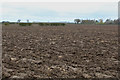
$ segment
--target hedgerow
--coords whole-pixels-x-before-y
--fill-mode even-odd
[[[33,24],[31,23],[19,23],[20,26],[31,26]]]
[[[65,26],[65,23],[39,23],[40,26]]]

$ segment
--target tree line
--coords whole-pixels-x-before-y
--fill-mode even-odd
[[[112,20],[110,19],[106,19],[104,22],[103,19],[96,20],[94,19],[95,20],[86,19],[88,20],[78,19],[74,19],[75,24],[120,24],[120,18]],[[26,21],[28,22],[21,22],[20,18],[19,20],[18,18],[17,22],[15,22],[3,21],[2,23],[6,25],[12,24],[16,24],[16,23],[22,26],[31,26],[33,24],[39,24],[41,26],[63,26],[67,23],[58,23],[52,22],[54,23],[49,23],[45,22],[47,23],[43,22],[36,22],[38,23],[33,22],[29,22],[29,20]]]
[[[49,23],[45,22],[29,22],[29,20],[26,21],[28,22],[21,22],[20,18],[19,20],[18,18],[17,22],[12,22],[6,21],[2,21],[2,24],[8,26],[10,24],[17,24],[21,26],[32,26],[32,24],[38,24],[40,26],[65,26],[65,23],[62,23],[58,22],[60,23],[54,22]]]
[[[103,19],[95,20],[96,19],[92,20],[88,20],[90,19],[84,20],[78,19],[74,19],[75,24],[118,24],[120,21],[120,19],[116,19],[112,20],[110,19],[106,19],[104,22]]]

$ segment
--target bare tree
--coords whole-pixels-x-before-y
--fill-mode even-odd
[[[82,21],[79,19],[74,19],[74,22],[78,24],[78,23]]]

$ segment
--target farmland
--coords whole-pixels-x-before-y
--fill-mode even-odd
[[[3,37],[2,43],[3,47],[2,52],[3,52],[2,57],[2,72],[3,78],[115,78],[117,77],[118,59],[118,26],[116,25],[86,25],[72,24],[68,24],[64,26],[42,26],[38,25],[26,26],[22,26],[15,24],[14,24],[7,25],[3,25],[2,34],[2,39]]]

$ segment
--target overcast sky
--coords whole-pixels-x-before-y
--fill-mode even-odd
[[[2,20],[0,21],[17,21],[19,19],[23,20],[21,21],[26,21],[28,18],[31,21],[41,22],[45,22],[64,21],[70,21],[70,22],[74,21],[75,18],[84,19],[99,19],[101,18],[105,20],[105,19],[109,18],[113,19],[117,19],[118,15],[118,2],[6,2],[2,3]]]

